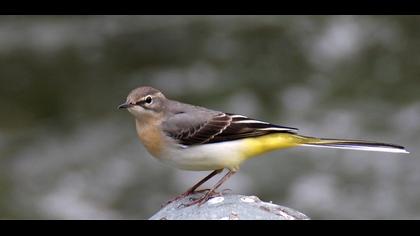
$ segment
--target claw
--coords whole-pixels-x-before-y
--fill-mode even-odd
[[[188,191],[175,197],[168,201],[164,204],[162,204],[161,208],[162,208],[175,201],[185,197],[193,193],[193,192]]]
[[[203,190],[192,191],[188,191],[175,197],[168,201],[164,204],[161,205],[161,209],[162,208],[173,202],[188,196],[193,194],[207,192],[211,190],[209,189],[201,189]],[[185,204],[180,204],[182,205],[178,206],[179,207]],[[192,200],[191,197],[190,200]]]
[[[184,193],[170,200],[164,204],[161,205],[162,208],[171,203],[177,200],[185,197],[189,195],[197,192],[210,191],[210,189],[206,189],[197,191],[194,190],[196,189],[211,178],[215,175],[221,172],[222,172],[223,169],[217,169],[219,170],[215,170],[203,179],[201,180],[196,184]]]
[[[187,207],[197,204],[199,206],[200,206],[206,202],[211,198],[222,195],[220,192],[217,192],[213,190],[214,191],[209,191],[201,197],[192,201],[192,202],[187,203],[183,204],[181,204],[182,206]]]
[[[193,193],[199,193],[207,191],[203,196],[191,202],[179,205],[178,208],[181,207],[186,207],[191,206],[197,204],[200,206],[204,203],[211,198],[215,196],[220,196],[226,191],[226,189],[222,191],[222,193],[216,192],[215,190],[221,185],[236,172],[231,170],[228,173],[214,185],[211,189],[207,189],[196,191],[195,190],[195,189],[214,175],[222,171],[220,170],[215,170],[209,175],[186,192],[167,202],[164,206],[165,206],[170,203],[181,198],[183,198]],[[232,191],[229,189],[227,189],[228,191]],[[193,199],[189,199],[190,201]]]

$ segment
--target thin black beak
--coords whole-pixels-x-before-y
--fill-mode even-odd
[[[119,104],[118,109],[125,109],[133,106],[133,104],[128,103],[124,103],[120,105]]]

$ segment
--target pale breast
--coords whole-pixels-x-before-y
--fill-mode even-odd
[[[136,120],[136,127],[139,138],[143,144],[146,148],[154,157],[159,158],[160,154],[161,154],[164,147],[164,138],[162,133],[159,129],[159,124],[156,124],[156,121],[153,121],[147,122],[148,125],[144,125],[145,123],[140,121]]]
[[[170,141],[165,136],[160,129],[160,124],[157,120],[141,121],[136,120],[136,126],[138,135],[141,141],[148,151],[155,157],[161,161],[175,167],[186,170],[193,170],[197,171],[221,169],[226,168],[233,170],[238,170],[240,165],[245,159],[243,154],[244,146],[242,141],[238,140],[226,142],[209,144],[198,145],[189,147],[181,147]]]
[[[246,158],[242,154],[242,150],[244,149],[243,144],[240,140],[226,142],[200,145],[184,148],[174,148],[166,149],[162,154],[160,160],[178,168],[186,170],[194,170],[196,171],[211,170],[227,168],[231,170],[238,170],[240,165]]]

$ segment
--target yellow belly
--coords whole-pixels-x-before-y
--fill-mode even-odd
[[[243,149],[243,154],[246,160],[247,159],[272,151],[287,148],[298,146],[304,142],[304,138],[297,135],[290,134],[286,133],[275,133],[253,138],[249,138],[243,139],[244,148]]]
[[[177,148],[173,147],[165,150],[159,157],[158,159],[171,165],[181,169],[198,171],[207,170],[211,170],[227,168],[231,170],[238,170],[240,165],[246,160],[261,154],[271,151],[295,146],[299,144],[299,136],[295,136],[290,134],[270,134],[270,135],[231,141],[193,146],[185,148]]]

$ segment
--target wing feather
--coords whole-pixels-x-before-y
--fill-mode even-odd
[[[164,129],[165,132],[171,137],[177,140],[179,144],[186,146],[201,144],[222,142],[225,141],[231,141],[243,138],[254,137],[260,136],[272,133],[295,133],[297,129],[294,128],[276,125],[239,115],[220,112],[216,114],[208,114],[208,116],[201,116],[201,121],[197,122],[198,117],[195,119],[190,116],[185,116],[178,119],[173,119],[166,122],[172,122],[170,125],[165,125],[168,127],[172,127],[172,129]],[[181,124],[172,124],[174,122],[178,122]]]

